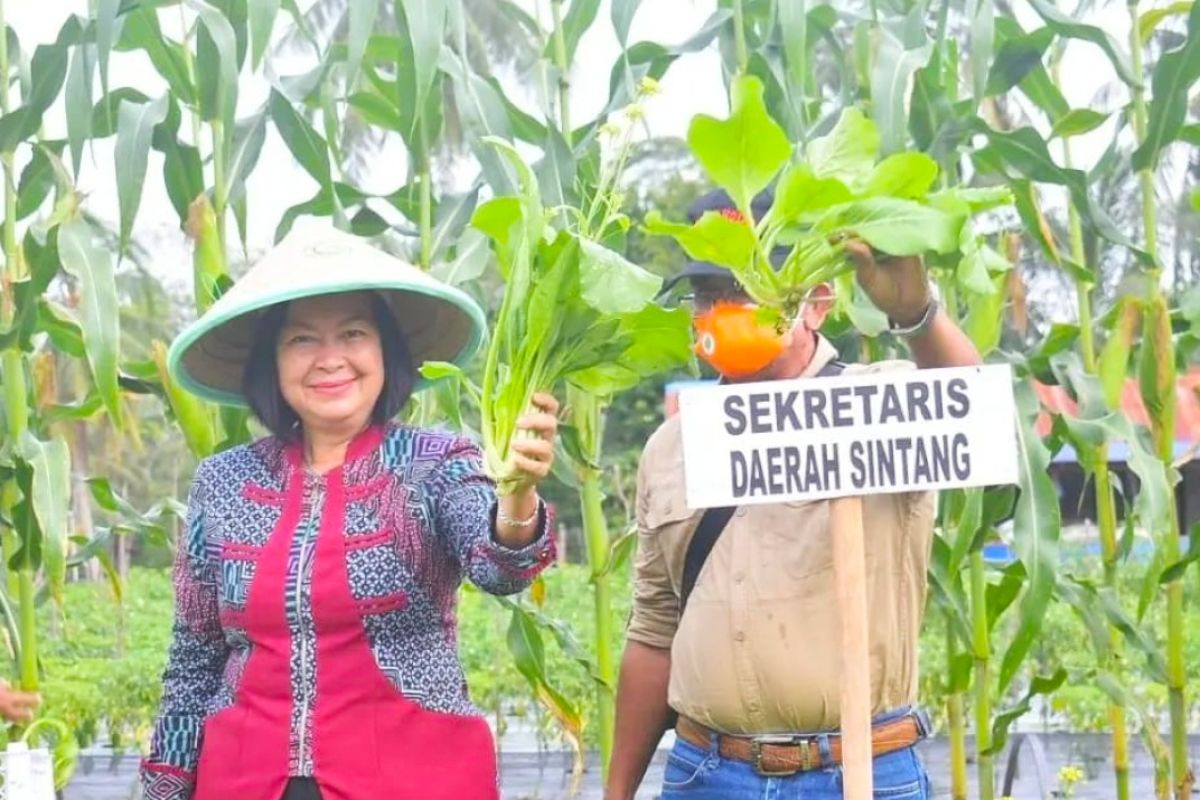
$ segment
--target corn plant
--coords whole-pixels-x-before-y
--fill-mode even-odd
[[[64,159],[67,142],[46,138],[43,116],[61,96],[89,95],[97,64],[103,65],[114,43],[111,29],[72,15],[53,41],[24,54],[16,36],[0,36],[0,158],[4,173],[3,236],[4,269],[0,277],[0,379],[4,393],[0,446],[0,528],[6,564],[2,609],[19,687],[36,692],[40,684],[37,608],[43,593],[61,614],[67,569],[102,555],[106,538],[71,528],[72,502],[88,502],[87,497],[72,499],[72,457],[65,437],[67,423],[92,417],[103,411],[111,425],[125,426],[123,393],[127,379],[120,361],[120,327],[113,258],[91,223]],[[58,720],[41,718],[23,732],[27,741],[55,740],[56,782],[62,787],[74,766],[75,736]],[[63,400],[56,378],[60,358],[81,364],[87,377],[77,388],[82,395]],[[69,142],[78,173],[81,143],[78,108],[68,115]],[[63,303],[64,294],[78,300]]]
[[[1150,80],[1152,95],[1147,103],[1144,79],[1133,87],[1133,130],[1139,146],[1131,158],[1139,177],[1143,215],[1143,244],[1149,262],[1143,311],[1143,334],[1138,366],[1142,396],[1150,417],[1155,452],[1176,483],[1173,469],[1176,407],[1176,355],[1169,310],[1161,288],[1162,267],[1159,260],[1154,171],[1165,147],[1180,137],[1185,117],[1189,89],[1200,77],[1200,8],[1193,6],[1188,16],[1188,36],[1181,46],[1161,56]],[[1188,757],[1187,731],[1186,682],[1183,659],[1184,634],[1182,570],[1163,574],[1167,606],[1166,637],[1171,746],[1172,786],[1176,800],[1190,796],[1194,780]],[[1153,528],[1161,552],[1160,560],[1169,570],[1181,562],[1180,529],[1177,506],[1170,502],[1164,520]],[[1131,23],[1130,44],[1135,75],[1143,76],[1143,44],[1140,33],[1143,28],[1136,1],[1128,4]]]

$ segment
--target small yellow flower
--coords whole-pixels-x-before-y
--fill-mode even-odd
[[[658,81],[649,76],[645,76],[639,81],[638,88],[638,94],[643,97],[647,97],[654,96],[660,93],[660,85]]]
[[[1074,788],[1076,784],[1083,780],[1084,774],[1081,768],[1075,765],[1067,765],[1059,769],[1058,778],[1061,796],[1065,798],[1072,798],[1074,795]]]
[[[1072,765],[1068,765],[1061,768],[1058,774],[1058,778],[1061,783],[1071,786],[1081,781],[1084,777],[1083,772],[1078,766]]]
[[[645,116],[645,108],[639,103],[633,103],[626,107],[624,111],[625,115],[629,120],[633,121],[642,120]]]
[[[618,137],[622,132],[622,127],[617,123],[609,121],[600,126],[600,134],[611,137]]]

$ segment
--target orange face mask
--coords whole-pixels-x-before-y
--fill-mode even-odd
[[[696,335],[695,352],[725,377],[735,379],[748,378],[762,371],[783,352],[786,346],[786,339],[775,327],[760,320],[758,310],[754,305],[723,301],[715,304],[711,309],[696,317],[694,324]]]

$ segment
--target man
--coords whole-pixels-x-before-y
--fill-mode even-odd
[[[662,798],[842,799],[839,738],[840,636],[826,501],[794,502],[738,508],[721,528],[680,614],[685,555],[704,514],[686,507],[679,418],[668,419],[648,441],[639,469],[637,508],[639,536],[635,570],[635,598],[618,685],[615,742],[606,800],[632,800],[669,719],[677,711],[676,744],[667,762]],[[917,654],[936,495],[924,492],[863,497],[867,558],[875,792],[893,798],[927,798],[927,778],[911,747],[928,732],[924,717],[913,710],[917,684]],[[863,291],[890,320],[893,334],[905,337],[918,368],[965,366],[981,363],[977,349],[933,299],[921,259],[875,257],[867,245],[853,240],[845,244]],[[755,374],[737,380],[813,379],[845,369],[847,373],[902,368],[906,364],[841,365],[831,344],[818,333],[832,305],[832,288],[821,285],[806,300],[780,354]],[[727,270],[710,263],[692,261],[670,283],[688,281],[697,322],[719,301],[750,302]],[[720,191],[701,198],[688,214],[694,222],[707,209],[738,218],[727,196]],[[770,196],[757,198],[753,212],[757,218],[770,206]]]

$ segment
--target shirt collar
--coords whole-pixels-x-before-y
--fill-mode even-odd
[[[803,378],[815,377],[823,368],[838,357],[838,353],[830,341],[818,332],[814,332],[815,342],[815,347],[812,358],[798,377]]]

